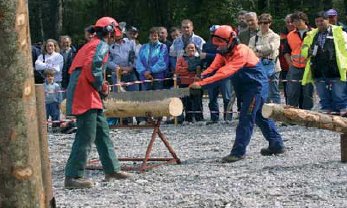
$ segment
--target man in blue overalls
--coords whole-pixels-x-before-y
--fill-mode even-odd
[[[212,64],[202,74],[202,80],[191,84],[190,87],[194,89],[213,87],[221,81],[227,78],[231,78],[235,91],[241,100],[241,108],[239,122],[236,131],[236,138],[231,153],[222,159],[223,162],[235,162],[245,158],[247,145],[249,144],[255,123],[259,126],[265,138],[269,143],[269,147],[261,149],[261,154],[266,156],[284,153],[285,149],[282,139],[276,128],[275,124],[272,120],[264,118],[261,113],[261,110],[268,93],[268,79],[261,63],[258,58],[250,48],[243,44],[239,44],[236,35],[231,26],[223,25],[216,28],[212,36],[212,43],[217,46],[218,53]]]

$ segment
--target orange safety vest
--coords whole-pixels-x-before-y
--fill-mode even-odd
[[[294,67],[299,68],[305,68],[306,64],[306,58],[301,55],[301,48],[303,43],[303,39],[301,39],[296,29],[295,31],[291,31],[287,36],[287,40],[289,45],[291,49],[291,60],[293,64]]]

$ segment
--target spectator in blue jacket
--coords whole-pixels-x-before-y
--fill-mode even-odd
[[[156,27],[152,27],[150,30],[149,43],[144,44],[140,49],[138,57],[136,60],[136,69],[139,74],[141,80],[153,80],[153,82],[145,82],[142,86],[142,90],[154,90],[163,89],[163,81],[157,81],[154,79],[164,79],[166,71],[168,67],[168,51],[166,45],[160,42],[159,41],[159,29]]]

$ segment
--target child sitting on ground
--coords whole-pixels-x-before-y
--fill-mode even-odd
[[[60,104],[62,101],[62,95],[60,85],[54,81],[55,70],[49,69],[44,71],[45,79],[44,87],[45,93],[45,100],[46,112],[47,120],[48,120],[50,116],[52,121],[52,126],[53,132],[58,132],[60,128]]]

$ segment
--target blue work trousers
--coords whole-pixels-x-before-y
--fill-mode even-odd
[[[274,121],[270,119],[264,118],[261,113],[262,107],[264,103],[264,97],[259,94],[261,93],[250,90],[246,90],[242,92],[238,92],[242,100],[239,121],[236,131],[236,138],[233,147],[231,151],[231,155],[240,157],[246,155],[246,149],[250,141],[253,132],[254,124],[256,124],[259,126],[262,133],[265,138],[269,143],[269,148],[275,151],[284,148],[284,145],[281,137],[276,128]]]

